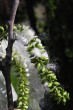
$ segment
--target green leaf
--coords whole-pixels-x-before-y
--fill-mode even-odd
[[[28,109],[28,106],[24,106],[24,109]]]
[[[41,44],[40,45],[38,41],[35,45],[35,47],[40,49],[44,49],[43,45],[42,47]]]
[[[0,32],[4,32],[4,29],[1,25],[0,28]]]
[[[52,82],[48,84],[48,87],[52,87]]]
[[[42,72],[45,72],[46,68],[44,66],[42,69]]]
[[[46,82],[46,76],[45,76],[41,79],[42,83]]]
[[[40,58],[44,61],[49,61],[47,60],[49,59],[44,56],[43,56]]]
[[[21,106],[22,104],[21,100],[18,105]]]
[[[66,102],[66,99],[64,97],[63,99],[63,103],[65,106]]]
[[[55,82],[53,83],[55,86],[59,86],[61,84],[59,82]]]
[[[30,93],[28,92],[30,91],[25,91],[26,94]]]
[[[39,70],[41,66],[41,64],[39,62],[37,65],[37,69]]]
[[[36,42],[36,38],[38,37],[34,38],[29,42],[29,46],[30,45],[34,42]]]
[[[14,25],[13,30],[17,30],[17,26],[15,26]]]
[[[56,100],[57,100],[57,104],[58,104],[62,101],[61,97],[56,97],[55,101]]]

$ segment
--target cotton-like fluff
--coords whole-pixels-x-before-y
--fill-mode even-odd
[[[31,43],[34,45],[37,43],[35,42]]]
[[[29,41],[35,37],[35,32],[31,29],[27,29],[29,30],[24,31],[24,35],[28,40]]]
[[[2,91],[3,94],[7,93],[6,92],[6,90]]]
[[[37,57],[41,57],[41,53],[39,49],[38,48],[34,48],[32,51],[32,55],[33,54]]]
[[[24,37],[21,37],[21,39],[22,43],[27,44],[28,44],[28,40]]]
[[[25,31],[26,28],[26,26],[28,30],[29,26],[24,25],[22,26]]]
[[[48,82],[45,82],[44,85],[45,87],[48,86]]]
[[[24,62],[25,69],[27,67],[27,63]]]
[[[29,73],[26,74],[28,78],[30,75]]]
[[[40,42],[39,45],[39,46],[43,46]]]
[[[41,44],[41,40],[40,39],[36,38],[36,42],[39,42]],[[37,36],[36,36],[37,37]]]
[[[30,69],[26,68],[26,72],[30,71],[28,70]]]
[[[36,37],[35,34],[35,32],[30,28],[28,27],[30,26],[27,26],[23,25],[23,29],[25,29],[21,32],[17,33],[17,36],[20,40],[20,35],[22,40],[23,39],[24,44],[25,42],[26,41],[22,38],[25,38],[28,42],[32,39]]]
[[[3,53],[6,54],[6,48],[8,44],[9,43],[5,40],[2,40],[1,45]]]
[[[16,101],[18,97],[16,92],[12,84],[11,85],[13,98],[13,101]]]
[[[48,58],[48,54],[45,52],[41,55],[43,56],[47,58]]]

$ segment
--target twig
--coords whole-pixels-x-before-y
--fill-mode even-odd
[[[16,14],[17,9],[19,4],[19,0],[13,0],[13,5],[11,13],[10,20],[8,22],[8,30],[9,28],[8,35],[8,45],[6,49],[6,55],[4,65],[4,69],[3,74],[5,78],[6,84],[7,95],[8,103],[8,108],[9,110],[13,110],[14,109],[13,105],[13,101],[11,87],[11,82],[10,75],[11,65],[12,51],[13,44],[15,40],[13,34],[13,27]]]

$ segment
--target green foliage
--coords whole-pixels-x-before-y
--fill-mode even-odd
[[[19,75],[18,79],[19,77],[18,81],[19,79],[18,86],[18,90],[17,88],[18,92],[17,90],[18,96],[18,108],[22,110],[27,110],[28,106],[29,92],[29,83],[27,78],[25,64],[24,66],[21,58],[18,54],[19,53],[14,53],[13,56],[12,64],[15,66],[17,74],[18,72],[19,74],[17,75]],[[18,59],[17,60],[17,58],[18,58]]]
[[[0,26],[0,41],[3,39],[7,39],[8,35],[8,26],[6,25],[4,26]],[[15,32],[20,32],[24,30],[23,26],[19,24],[18,25],[14,25],[13,30]]]
[[[33,38],[29,43],[29,45],[32,45],[33,42],[36,42],[37,37]]]
[[[24,30],[23,26],[19,24],[18,25],[14,25],[13,30],[17,32],[20,32]]]
[[[42,83],[46,83],[47,81],[47,86],[49,87],[49,91],[52,98],[53,97],[55,101],[56,99],[57,103],[63,103],[65,105],[68,99],[69,100],[70,99],[69,94],[69,93],[64,90],[61,86],[61,85],[57,80],[57,78],[54,72],[50,70],[51,69],[46,67],[46,66],[49,62],[49,59],[44,56],[42,56],[36,57],[35,55],[35,57],[31,59],[31,62],[35,64],[35,68],[36,67],[41,78]],[[37,46],[37,42],[35,37],[34,39],[33,39],[30,41],[27,49],[28,53],[30,53],[30,55],[34,53],[32,52],[34,48],[38,48],[41,52],[41,49],[45,49],[44,48],[42,45],[43,48],[39,48],[39,46]],[[38,44],[39,45],[40,45],[39,41]]]
[[[4,29],[1,25],[0,28],[0,32],[4,32]]]
[[[48,59],[45,57],[38,57],[40,58],[36,57],[34,58],[33,58],[31,62],[33,63],[38,62],[36,63],[37,67],[43,65],[44,64],[45,66],[48,62]]]
[[[35,38],[33,38],[30,42],[29,44],[28,42],[28,48],[27,49],[30,54],[32,54],[32,51],[35,47],[42,50],[41,51],[43,54],[45,52],[44,48],[40,43],[40,42],[37,38],[36,36]]]
[[[6,29],[8,27],[4,26],[6,27],[0,26],[0,40],[5,39],[7,39],[8,33]]]

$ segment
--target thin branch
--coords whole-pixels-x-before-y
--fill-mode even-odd
[[[13,105],[13,101],[11,87],[11,82],[10,75],[11,65],[12,51],[13,44],[15,40],[13,36],[13,27],[16,14],[19,3],[19,0],[13,0],[13,5],[11,13],[10,20],[8,22],[8,26],[9,30],[8,35],[8,45],[6,51],[6,55],[4,65],[4,69],[3,73],[5,78],[6,84],[7,94],[8,104],[8,108],[9,110],[13,110],[14,109]]]
[[[2,61],[0,61],[0,70],[3,71],[3,67],[5,66],[2,65]]]
[[[0,53],[0,71],[2,71],[3,73],[4,67],[2,61],[2,53]]]

